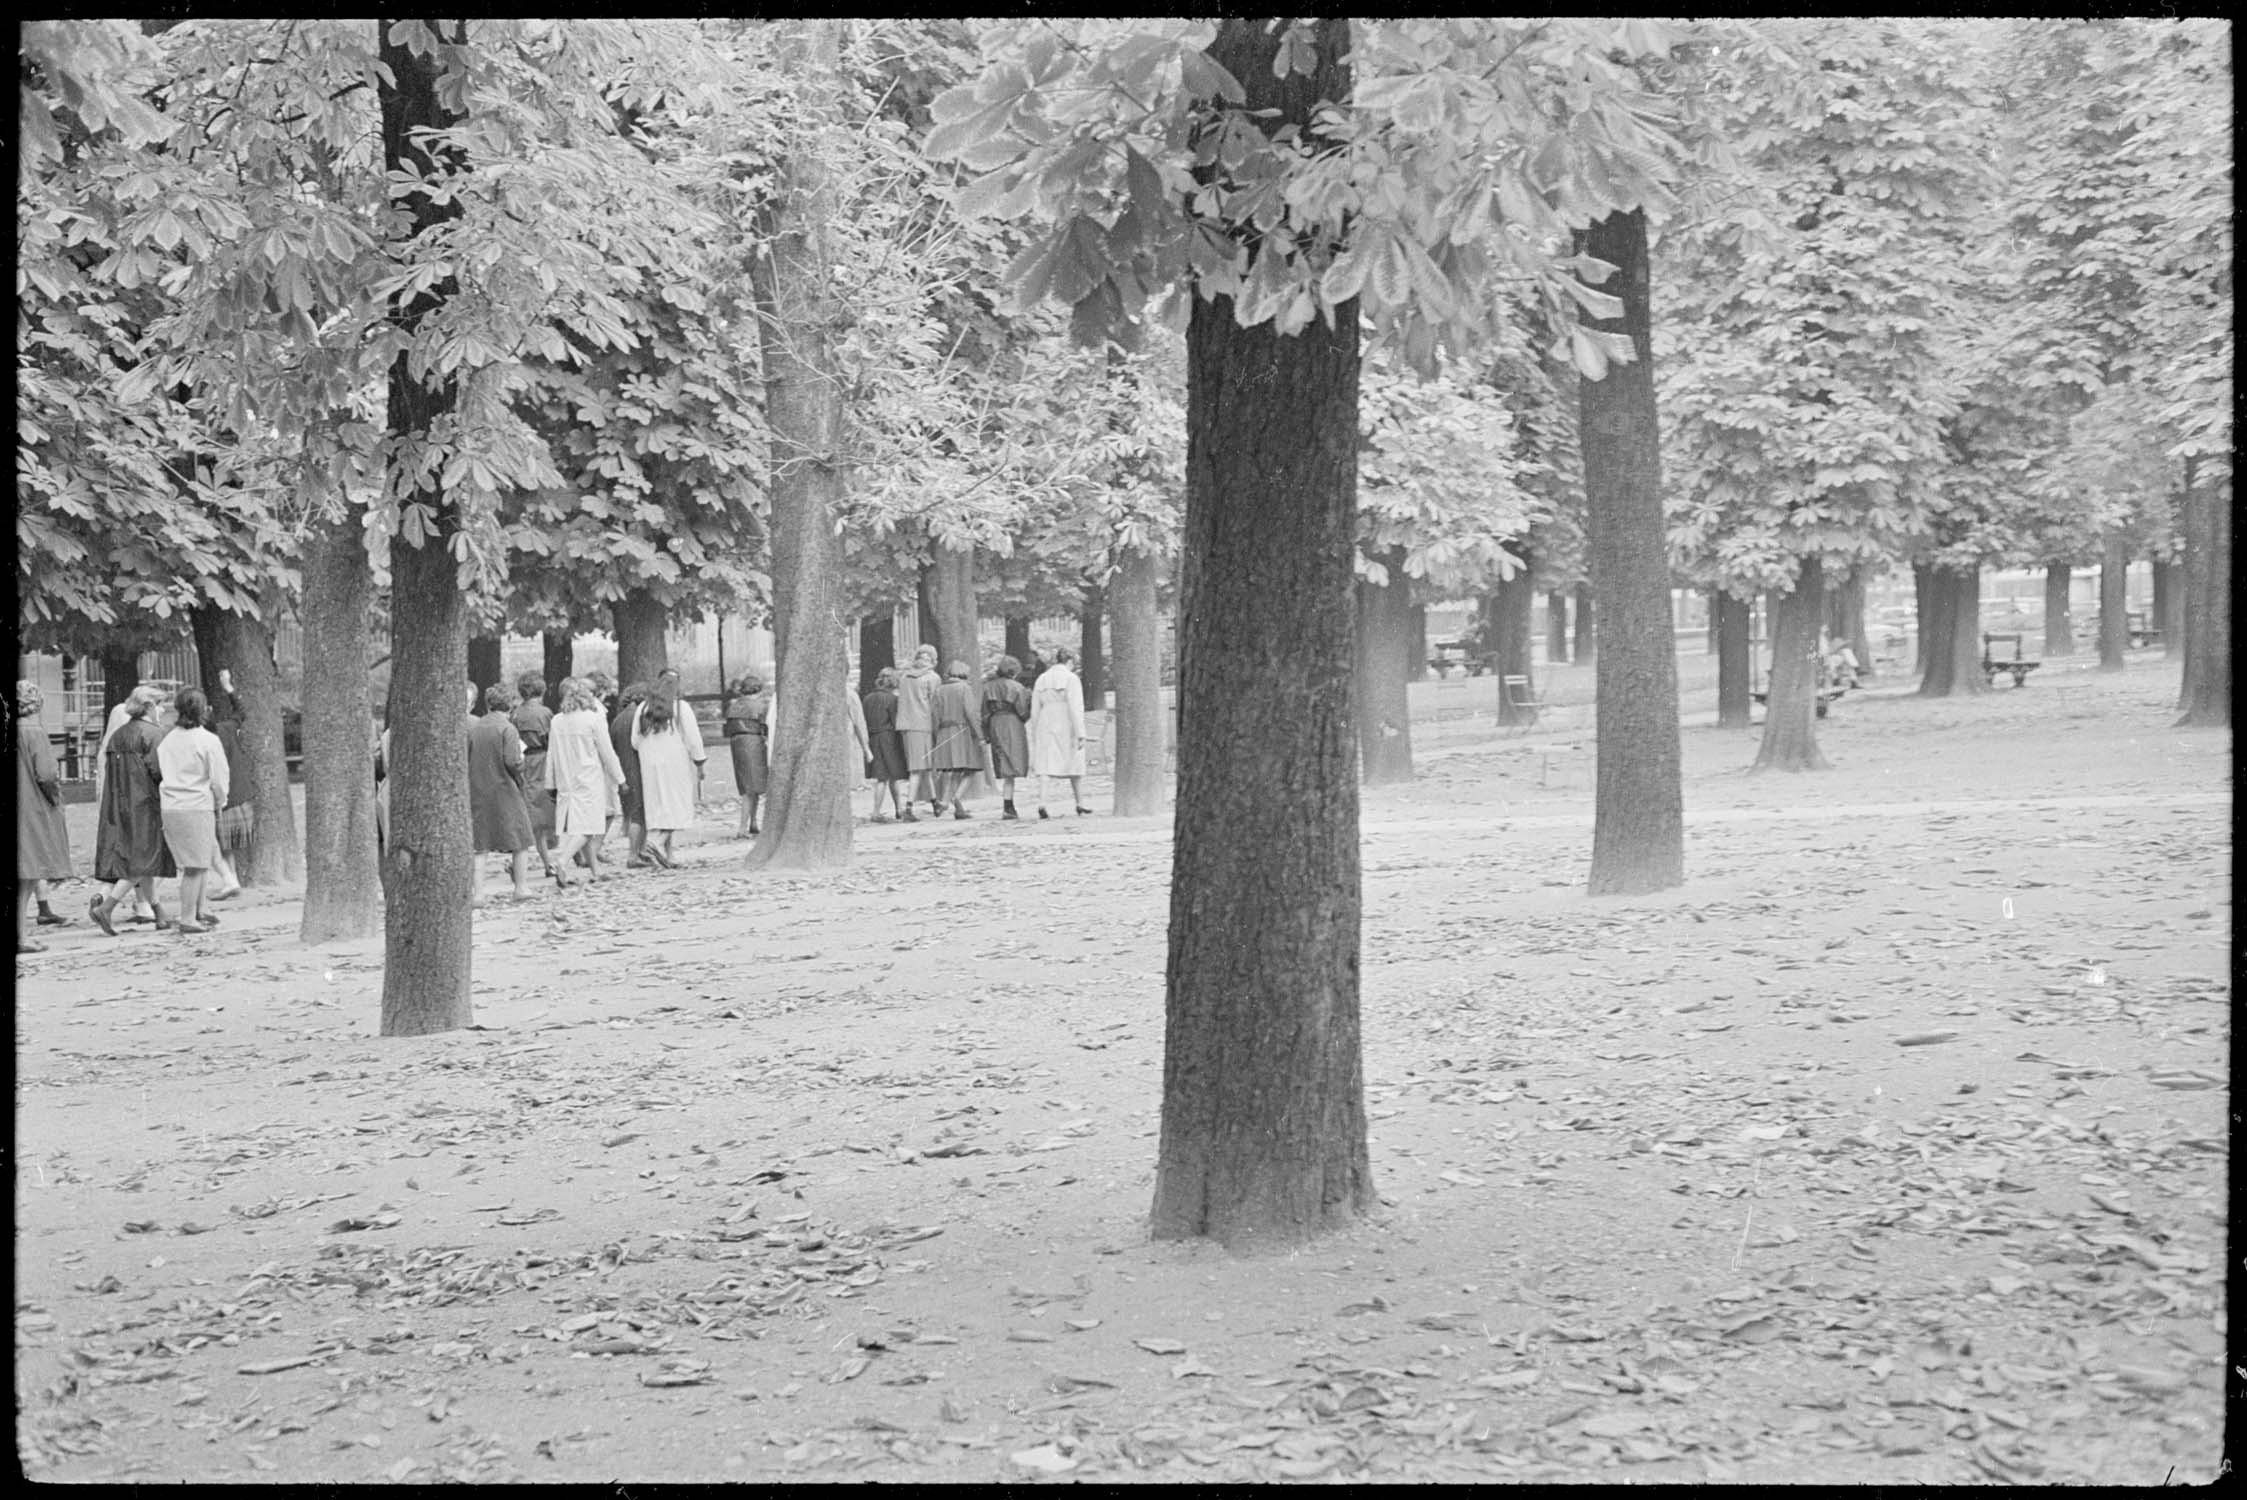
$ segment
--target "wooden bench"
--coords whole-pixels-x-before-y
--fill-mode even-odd
[[[1999,673],[2010,673],[2017,688],[2025,686],[2028,675],[2041,665],[2040,660],[2026,659],[2022,656],[2024,635],[2019,632],[1993,633],[1984,632],[1983,637],[1983,657],[1981,664],[1987,684],[1993,687]],[[2009,659],[2000,659],[1993,654],[1996,644],[2010,640],[2013,647],[2013,656]]]
[[[1849,690],[1846,686],[1835,684],[1822,684],[1819,690],[1815,711],[1817,718],[1827,717],[1830,703],[1842,696]],[[1768,706],[1768,691],[1752,691],[1751,700],[1759,706]]]
[[[2148,613],[2143,611],[2128,611],[2126,618],[2126,629],[2130,647],[2144,647],[2161,644],[2164,638],[2164,633],[2160,626],[2153,623]]]

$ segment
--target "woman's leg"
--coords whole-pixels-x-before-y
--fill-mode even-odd
[[[1086,813],[1091,810],[1083,806],[1081,790],[1081,778],[1074,776],[1067,778],[1069,783],[1073,805],[1078,813]]]
[[[560,888],[566,889],[575,882],[567,875],[573,860],[581,847],[588,847],[599,842],[597,838],[590,841],[582,834],[559,835],[550,873]]]
[[[202,868],[183,868],[179,873],[180,893],[177,922],[182,931],[199,924],[203,890],[206,878],[206,870]]]
[[[146,907],[152,921],[160,927],[167,922],[156,897],[157,877],[149,876],[132,883],[140,904]]]
[[[586,837],[584,846],[589,874],[587,878],[595,880],[605,878],[601,869],[600,856],[606,834],[595,834]]]
[[[518,900],[527,899],[531,893],[528,886],[528,874],[530,850],[517,850],[511,857],[510,869],[513,881],[513,895]]]
[[[18,947],[18,952],[41,951],[42,946],[33,941],[30,924],[28,918],[31,905],[33,882],[19,879],[16,883],[16,895]]]

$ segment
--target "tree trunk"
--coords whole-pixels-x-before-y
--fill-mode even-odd
[[[884,607],[859,618],[859,666],[858,689],[861,698],[873,691],[876,676],[882,669],[896,667],[895,624],[894,607]]]
[[[2187,606],[2192,571],[2181,556],[2172,562],[2155,565],[2154,581],[2155,587],[2154,622],[2160,630],[2164,657],[2181,658],[2185,650]],[[2181,498],[2181,509],[2185,511],[2188,523],[2192,501],[2189,488]],[[2188,464],[2197,465],[2197,458],[2187,459]]]
[[[1164,1093],[1151,1230],[1157,1239],[1209,1236],[1236,1250],[1290,1244],[1355,1220],[1374,1205],[1365,1123],[1359,1017],[1360,886],[1352,659],[1359,343],[1354,300],[1292,337],[1236,324],[1230,296],[1193,299],[1188,335],[1187,513],[1182,551],[1179,776],[1167,971]],[[1274,77],[1281,32],[1256,20],[1222,19],[1208,53],[1246,89],[1246,109],[1278,108],[1252,128],[1306,127],[1319,100],[1347,100],[1348,22],[1308,22],[1315,64]]]
[[[1105,707],[1108,690],[1108,671],[1103,639],[1103,616],[1106,604],[1106,592],[1104,586],[1088,582],[1084,587],[1080,619],[1080,680],[1087,710],[1099,710]]]
[[[1569,660],[1568,629],[1569,619],[1567,594],[1560,589],[1547,591],[1546,600],[1547,622],[1547,648],[1546,657],[1549,662],[1564,663]]]
[[[1429,646],[1427,624],[1427,607],[1421,603],[1415,603],[1410,606],[1408,619],[1407,682],[1418,682],[1427,680],[1429,673]]]
[[[1596,662],[1597,650],[1593,586],[1588,582],[1577,585],[1574,591],[1575,621],[1573,660],[1579,664],[1592,664]]]
[[[2075,650],[2071,613],[2072,565],[2062,562],[2047,564],[2044,593],[2044,615],[2045,625],[2043,653],[2047,659],[2072,656]]]
[[[1815,721],[1819,674],[1818,629],[1823,611],[1822,569],[1820,558],[1804,557],[1794,587],[1788,594],[1772,596],[1772,667],[1768,681],[1764,732],[1753,770],[1827,770],[1828,766],[1816,742]]]
[[[810,18],[784,22],[779,60],[795,82],[799,132],[785,144],[779,182],[764,225],[770,253],[752,260],[752,281],[763,343],[766,424],[770,435],[771,540],[777,687],[769,804],[763,828],[748,856],[749,867],[773,870],[829,870],[848,865],[852,841],[849,789],[858,779],[845,700],[848,676],[841,598],[843,559],[835,522],[842,498],[843,407],[831,336],[843,319],[832,277],[835,194],[822,133],[834,125],[839,81],[838,19]]]
[[[1373,785],[1409,780],[1413,777],[1406,655],[1410,649],[1408,604],[1409,584],[1404,572],[1406,550],[1398,545],[1377,558],[1388,570],[1388,583],[1376,585],[1361,577],[1356,583],[1356,664],[1361,779]]]
[[[1603,216],[1579,236],[1580,249],[1617,267],[1606,288],[1622,300],[1621,316],[1607,320],[1579,310],[1585,326],[1629,336],[1637,357],[1629,364],[1611,364],[1603,379],[1577,381],[1591,589],[1604,604],[1606,649],[1597,654],[1595,702],[1597,744],[1594,839],[1588,889],[1592,895],[1644,893],[1674,887],[1683,881],[1683,822],[1676,662],[1651,339],[1650,271],[1645,214],[1636,209]]]
[[[98,656],[103,675],[103,721],[106,725],[107,714],[124,701],[140,683],[139,665],[140,651],[114,646],[105,646]]]
[[[916,616],[918,636],[916,645],[937,646],[941,630],[934,602],[933,584],[934,562],[922,564],[916,580]],[[936,544],[931,540],[932,553]]]
[[[1014,658],[1018,664],[1027,662],[1030,658],[1032,642],[1031,619],[1026,615],[1006,615],[1004,619],[1004,636],[1003,653]]]
[[[187,611],[192,645],[196,663],[197,685],[215,710],[221,706],[226,695],[221,683],[220,673],[224,665],[220,641],[221,618],[224,612],[214,605],[198,604]]]
[[[474,886],[461,683],[467,640],[466,600],[453,550],[463,519],[454,497],[414,476],[415,454],[455,409],[458,388],[449,379],[426,385],[402,349],[389,371],[386,421],[398,446],[391,480],[402,505],[425,506],[429,516],[418,546],[400,528],[391,550],[393,643],[391,684],[398,709],[392,724],[385,962],[380,1029],[383,1036],[420,1035],[471,1024],[471,906]],[[448,180],[467,171],[455,148],[431,144],[424,131],[451,131],[464,117],[442,99],[440,46],[465,46],[465,23],[377,22],[386,81],[378,84],[386,167],[419,180]],[[408,237],[394,247],[403,260],[419,258],[411,242],[461,214],[459,198],[400,189],[392,201],[408,209]],[[411,336],[459,290],[451,277],[395,305],[391,324]],[[420,48],[396,34],[426,27]]]
[[[1944,606],[1943,597],[1932,586],[1934,571],[1931,564],[1916,561],[1913,565],[1915,614],[1914,618],[1915,656],[1914,672],[1924,679],[1931,666],[1933,655],[1931,648],[1939,622],[1937,618]]]
[[[1114,811],[1117,816],[1153,816],[1163,811],[1167,725],[1162,698],[1162,626],[1157,597],[1159,562],[1152,554],[1128,546],[1117,551],[1117,569],[1109,586],[1114,655]]]
[[[2186,678],[2178,727],[2229,727],[2232,515],[2225,481],[2194,484],[2197,458],[2186,460],[2184,506],[2185,512],[2187,573],[2184,606],[2185,664]]]
[[[663,668],[668,665],[666,633],[667,610],[649,590],[638,587],[611,603],[612,621],[617,647],[617,676],[620,687],[638,684],[652,687]]]
[[[1722,590],[1713,587],[1702,590],[1705,609],[1705,654],[1715,656],[1720,651],[1720,638],[1719,634]]]
[[[1979,565],[1962,567],[1944,566],[1933,569],[1928,588],[1935,615],[1928,623],[1927,666],[1917,695],[1925,697],[1968,696],[1989,691],[1981,666],[1982,654]]]
[[[939,673],[945,673],[955,660],[966,667],[970,682],[980,685],[979,616],[975,593],[973,549],[938,543],[929,574],[929,598],[936,620]]]
[[[561,701],[561,683],[574,675],[574,632],[566,629],[542,631],[542,674],[547,686],[545,702],[549,710],[559,711]]]
[[[1865,624],[1866,564],[1860,563],[1847,571],[1842,578],[1829,587],[1826,593],[1825,620],[1827,633],[1834,641],[1846,644],[1857,660],[1859,678],[1869,680],[1874,674],[1874,664]]]
[[[304,878],[303,852],[297,837],[293,800],[286,758],[283,713],[273,640],[282,601],[279,587],[268,587],[260,601],[263,619],[231,614],[221,616],[218,634],[219,654],[235,685],[239,717],[237,740],[246,765],[230,768],[233,778],[249,780],[253,825],[250,859],[237,872],[242,884],[266,887],[296,883]]]
[[[489,688],[497,684],[503,676],[503,639],[498,635],[471,635],[467,647],[466,676],[477,688],[475,711],[479,715],[486,711],[484,695]]]
[[[1718,629],[1718,723],[1720,728],[1747,728],[1751,722],[1752,683],[1751,642],[1753,609],[1750,601],[1719,590],[1714,603]]]
[[[2105,540],[2100,570],[2099,671],[2119,671],[2124,669],[2127,643],[2127,572],[2129,553],[2127,542],[2119,536],[2110,536]],[[2189,672],[2190,657],[2188,652],[2187,667]]]
[[[364,506],[338,496],[330,498],[313,517],[305,539],[302,566],[303,696],[302,711],[305,799],[305,896],[298,937],[306,944],[361,940],[380,931],[382,914],[374,807],[372,699],[368,660],[372,573],[364,536]]]
[[[1535,700],[1533,623],[1536,591],[1532,582],[1532,551],[1526,539],[1512,545],[1523,565],[1512,577],[1502,577],[1483,600],[1484,637],[1492,658],[1492,670],[1499,680],[1497,723],[1502,726],[1535,723],[1535,710],[1517,708],[1504,688],[1507,675],[1521,677],[1520,697]]]

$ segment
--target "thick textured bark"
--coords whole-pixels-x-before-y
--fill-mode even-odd
[[[1088,582],[1083,589],[1083,602],[1080,610],[1079,673],[1087,710],[1098,710],[1105,707],[1109,688],[1107,655],[1103,640],[1103,618],[1107,604],[1105,587]]]
[[[124,701],[140,683],[139,663],[140,652],[126,647],[107,646],[101,651],[97,659],[103,671],[103,721],[105,725],[108,713]]]
[[[1166,990],[1164,1095],[1151,1229],[1156,1238],[1211,1237],[1234,1249],[1282,1246],[1358,1219],[1374,1202],[1366,1134],[1359,1024],[1360,887],[1352,658],[1359,342],[1355,302],[1292,337],[1235,323],[1231,298],[1194,299],[1188,330],[1187,512],[1182,557],[1179,776]],[[1277,108],[1258,128],[1307,127],[1318,101],[1347,99],[1348,22],[1308,22],[1315,66],[1273,76],[1281,32],[1256,20],[1222,19],[1209,54],[1243,85],[1248,109]]]
[[[1934,617],[1927,622],[1926,665],[1918,695],[1925,697],[1966,696],[1989,691],[1981,666],[1984,650],[1981,634],[1980,577],[1978,564],[1962,567],[1944,566],[1933,569],[1928,586]]]
[[[2044,615],[2045,625],[2043,653],[2047,659],[2074,655],[2075,649],[2071,605],[2072,565],[2062,562],[2047,564],[2044,591]]]
[[[1004,632],[1002,651],[1020,663],[1028,661],[1032,648],[1031,619],[1025,615],[1006,615],[1003,620]]]
[[[308,945],[370,937],[382,927],[382,893],[378,879],[373,771],[372,700],[368,661],[372,575],[364,539],[363,506],[338,499],[331,514],[316,515],[307,533],[302,561],[303,700],[302,705],[305,799],[305,896],[298,937]]]
[[[881,608],[860,617],[858,625],[859,651],[859,671],[857,689],[861,697],[873,691],[876,677],[881,670],[896,666],[895,615],[893,608]]]
[[[284,741],[283,709],[274,650],[274,624],[283,605],[279,588],[269,587],[260,602],[264,618],[227,614],[220,619],[218,634],[219,655],[235,686],[235,703],[241,716],[236,737],[244,764],[229,768],[234,779],[247,779],[253,811],[252,857],[236,872],[243,884],[265,887],[293,884],[304,878],[303,852],[298,840]]]
[[[1753,769],[1795,771],[1828,769],[1814,733],[1819,673],[1818,630],[1823,611],[1822,567],[1818,557],[1802,558],[1794,589],[1784,595],[1770,595],[1772,665],[1768,681],[1764,731]]]
[[[1651,338],[1650,265],[1644,212],[1608,214],[1579,235],[1580,249],[1617,267],[1606,288],[1624,304],[1619,318],[1580,317],[1587,327],[1629,336],[1637,355],[1630,364],[1611,364],[1602,380],[1579,380],[1580,445],[1586,498],[1587,548],[1591,589],[1602,602],[1604,649],[1597,651],[1595,707],[1597,743],[1594,838],[1588,888],[1592,895],[1645,893],[1679,885],[1683,879],[1683,825],[1677,679]]]
[[[1159,560],[1138,548],[1122,548],[1116,556],[1117,568],[1108,588],[1108,602],[1112,616],[1114,712],[1114,811],[1117,816],[1152,816],[1163,810],[1167,734],[1161,686],[1162,623],[1157,597]]]
[[[471,635],[467,648],[466,673],[468,680],[474,683],[478,691],[477,712],[483,712],[483,693],[501,680],[503,668],[503,639],[497,634]]]
[[[1597,645],[1593,585],[1587,582],[1577,585],[1574,591],[1574,613],[1573,660],[1579,664],[1593,664],[1597,659]]]
[[[1408,638],[1407,681],[1414,682],[1426,680],[1429,674],[1429,646],[1427,624],[1427,610],[1425,604],[1415,603],[1410,606],[1407,626]]]
[[[1409,651],[1408,582],[1403,571],[1406,553],[1400,545],[1377,558],[1389,571],[1389,582],[1378,586],[1361,577],[1356,584],[1356,665],[1361,779],[1367,784],[1384,784],[1413,778],[1406,658]]]
[[[452,548],[463,523],[457,502],[441,488],[410,488],[416,449],[456,406],[457,389],[449,379],[427,385],[401,351],[388,373],[387,418],[391,436],[405,445],[395,462],[402,503],[426,506],[429,518],[418,546],[399,533],[391,549],[393,645],[389,844],[381,1034],[394,1037],[445,1031],[471,1025],[471,905],[474,881],[468,799],[462,681],[468,632],[466,602]],[[443,101],[435,43],[465,44],[464,22],[379,22],[380,59],[390,78],[378,86],[386,164],[415,178],[448,177],[466,165],[444,148],[431,149],[421,131],[452,129],[463,117]],[[460,215],[459,199],[405,191],[392,201],[406,207],[410,240]],[[392,323],[411,335],[458,290],[449,277],[394,307]],[[416,49],[396,33],[427,27],[426,46]]]
[[[1497,719],[1498,725],[1534,724],[1535,710],[1516,708],[1503,683],[1506,676],[1518,676],[1525,679],[1518,691],[1523,699],[1535,701],[1533,625],[1536,591],[1532,582],[1532,552],[1527,540],[1520,540],[1512,548],[1522,559],[1522,568],[1510,578],[1502,578],[1483,599],[1484,639],[1492,658],[1492,670],[1499,680]]]
[[[2187,581],[2185,605],[2186,674],[2179,727],[2230,727],[2230,631],[2232,520],[2230,498],[2223,483],[2194,483],[2197,460],[2187,460],[2185,497]]]
[[[667,612],[661,601],[646,589],[635,589],[611,603],[612,627],[617,646],[617,677],[620,686],[643,684],[652,686],[661,670],[668,665],[666,632]]]
[[[842,315],[832,278],[831,226],[836,207],[832,176],[814,131],[832,119],[839,85],[839,21],[831,17],[787,20],[780,47],[782,65],[794,79],[807,127],[785,148],[778,187],[765,227],[769,253],[751,263],[763,345],[766,421],[770,437],[776,693],[769,810],[747,862],[753,869],[825,871],[848,864],[852,837],[849,791],[858,779],[845,700],[848,682],[841,600],[843,562],[835,521],[842,497],[843,407],[831,339]]]
[[[1569,625],[1568,596],[1563,590],[1549,590],[1546,596],[1547,631],[1547,644],[1546,659],[1551,662],[1560,663],[1569,661]]]
[[[2100,616],[2098,638],[2100,671],[2122,671],[2126,665],[2127,629],[2127,573],[2129,554],[2127,542],[2119,536],[2110,536],[2105,540],[2099,575]]]
[[[981,653],[978,638],[979,617],[975,593],[973,548],[957,548],[942,543],[936,544],[929,574],[929,597],[936,621],[939,672],[946,671],[955,660],[965,664],[970,681],[980,686]]]
[[[1752,684],[1752,601],[1719,591],[1715,597],[1717,631],[1719,728],[1747,728],[1751,722]]]
[[[545,699],[548,708],[559,712],[561,701],[561,683],[574,674],[574,633],[568,629],[542,631],[542,672],[547,688]]]

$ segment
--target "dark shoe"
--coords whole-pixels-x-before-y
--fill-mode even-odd
[[[99,896],[94,896],[90,902],[89,909],[89,917],[108,935],[113,937],[117,935],[112,919],[111,905]]]
[[[157,920],[153,915],[143,915],[135,911],[126,920],[133,925],[147,925]]]
[[[1041,806],[1038,810],[1038,816],[1041,820],[1047,819],[1051,816],[1045,807]]]
[[[966,820],[972,816],[961,804],[954,802],[953,807],[953,815],[956,820]]]
[[[910,823],[920,821],[919,816],[909,808],[901,813],[897,821]]]
[[[50,908],[42,907],[39,911],[36,918],[36,924],[42,926],[55,926],[68,925],[71,919],[53,912]]]
[[[755,837],[761,834],[761,825],[752,825],[748,832],[751,837]]]
[[[1019,815],[1012,800],[1006,800],[1003,805],[1002,818],[1006,820],[1019,820]]]
[[[1091,815],[1094,810],[1081,806],[1077,806],[1074,811],[1079,815]]]

